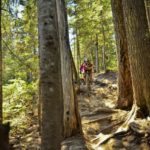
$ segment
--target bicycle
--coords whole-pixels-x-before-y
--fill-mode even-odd
[[[91,82],[90,71],[86,71],[85,74],[85,82],[88,94],[91,90]]]

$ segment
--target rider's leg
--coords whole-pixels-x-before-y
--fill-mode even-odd
[[[92,71],[90,73],[90,82],[92,83],[93,80]]]
[[[88,76],[88,81],[87,85],[89,92],[91,89],[91,73],[89,71]]]
[[[83,73],[84,85],[86,82],[86,73]]]

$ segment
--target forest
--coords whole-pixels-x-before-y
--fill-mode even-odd
[[[150,150],[150,0],[0,0],[0,150],[134,150]]]

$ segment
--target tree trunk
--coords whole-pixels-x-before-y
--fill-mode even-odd
[[[3,117],[2,112],[3,112],[2,109],[3,100],[2,87],[2,36],[1,27],[2,29],[1,24],[1,20],[2,10],[1,12],[2,1],[0,0],[0,125],[2,122],[2,115]]]
[[[41,145],[41,149],[43,150],[56,149],[60,149],[60,144],[63,139],[63,98],[62,90],[61,65],[61,61],[60,46],[58,43],[59,39],[58,30],[58,20],[56,11],[56,1],[54,0],[49,1],[39,0],[38,9],[39,7],[39,33],[40,39],[39,37],[40,51],[40,97],[42,104],[42,109],[41,134],[42,141]]]
[[[79,75],[76,68],[75,63],[73,59],[73,57],[71,58],[72,60],[71,59],[72,63],[72,67],[73,77],[73,81],[78,82],[79,82]]]
[[[74,49],[73,50],[74,52],[73,56],[74,54],[73,61],[74,62],[73,65],[74,71],[75,71],[73,75],[74,75],[73,77],[77,82],[79,78],[79,75],[77,69],[77,63],[75,63],[75,60],[77,60],[76,57],[76,42],[75,41],[76,39],[74,37]]]
[[[75,64],[71,50],[70,44],[69,41],[69,29],[68,24],[67,11],[66,12],[67,9],[65,5],[65,2],[64,4],[64,9],[65,15],[65,19],[66,33],[66,41],[68,49],[69,54],[71,61],[71,66],[73,74],[73,80],[78,81],[79,79],[79,78]]]
[[[76,106],[74,92],[72,77],[71,60],[69,54],[69,49],[67,43],[65,20],[64,4],[64,0],[39,0],[38,6],[39,26],[39,33],[40,55],[40,96],[42,113],[41,130],[41,140],[42,138],[41,149],[44,150],[55,150],[60,149],[60,144],[64,137],[70,136],[74,133],[76,133],[79,125],[76,110]]]
[[[99,70],[99,63],[98,50],[98,35],[96,35],[96,50],[95,54],[96,58],[95,61],[96,71],[98,74]]]
[[[61,12],[60,13],[60,21],[62,18],[62,22],[64,22],[65,37],[62,32],[62,34],[60,40],[64,38],[64,44],[62,44],[64,47],[64,52],[62,52],[62,63],[63,61],[61,68],[62,66],[62,74],[64,74],[64,76],[62,76],[62,81],[66,81],[62,83],[65,85],[63,86],[64,100],[64,136],[67,137],[77,132],[82,132],[81,126],[81,122],[79,114],[78,105],[78,104],[75,91],[73,77],[73,75],[78,82],[79,80],[79,76],[78,76],[74,61],[72,55],[69,41],[68,22],[67,18],[67,14],[66,10],[67,10],[64,0],[62,0],[62,4],[60,2],[60,9],[62,5],[62,13],[63,12],[64,12],[63,16]],[[66,57],[67,59],[69,61],[66,61]],[[68,113],[68,109],[69,111],[69,116]],[[68,92],[68,93],[65,92],[69,91]],[[59,6],[58,9],[59,11]],[[69,97],[70,99],[67,98]],[[69,122],[68,120],[69,117]],[[61,29],[61,26],[60,27]],[[71,80],[68,80],[69,79]]]
[[[124,22],[123,13],[122,0],[119,1],[115,0],[111,0],[112,9],[114,21],[115,30],[116,38],[117,49],[118,61],[118,100],[117,104],[118,108],[131,108],[133,103],[133,94],[131,77],[130,70],[129,60],[128,55],[128,51],[126,34]]]
[[[0,149],[3,150],[10,150],[9,145],[9,138],[10,124],[8,123],[4,124],[0,124]]]
[[[148,24],[149,28],[149,32],[150,30],[150,0],[145,0],[146,13],[147,17]]]
[[[79,37],[79,32],[77,28],[76,30],[76,36],[77,50],[77,72],[79,73],[80,64],[81,64],[80,52],[80,48]]]
[[[134,97],[134,99],[141,110],[146,115],[150,114],[150,73],[149,75],[150,67],[150,62],[149,64],[150,58],[150,39],[147,20],[146,17],[146,13],[144,4],[144,0],[134,1],[136,0],[123,0],[124,15],[125,21],[125,25],[127,37],[128,46],[129,58],[130,66],[132,81]]]
[[[106,53],[105,55],[106,42],[106,38],[104,26],[103,15],[103,11],[100,12],[101,16],[101,22],[102,32],[103,40],[102,53],[102,66],[105,73],[106,71],[106,62],[105,57]]]
[[[106,67],[105,54],[105,45],[103,45],[102,48],[102,63],[103,71],[106,72]]]

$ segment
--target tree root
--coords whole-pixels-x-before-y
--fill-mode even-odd
[[[92,117],[90,120],[85,120],[83,119],[82,123],[85,124],[97,122],[103,120],[111,120],[112,116],[110,114],[109,116],[105,116],[101,117],[103,116],[96,118],[95,119],[93,115],[93,119]]]
[[[99,112],[106,113],[117,113],[119,111],[117,110],[116,110],[108,108],[101,108],[97,109],[94,113],[101,113]]]
[[[117,112],[121,110],[116,110],[108,108],[99,108],[94,111],[90,113],[85,114],[84,117],[89,117],[95,115],[101,114],[104,113],[108,114],[111,113],[109,114],[115,113],[119,113]],[[83,117],[83,116],[82,115],[82,117]]]
[[[133,122],[131,122],[129,126],[130,126],[131,130],[133,130],[135,132],[139,134],[150,134],[150,120],[144,119],[140,120],[142,119],[138,119]]]
[[[117,135],[122,134],[128,132],[130,127],[130,123],[134,121],[136,117],[138,109],[137,105],[135,104],[134,104],[131,111],[128,113],[126,120],[114,133],[105,135],[101,133],[96,136],[96,138],[93,138],[95,139],[91,141],[95,142],[94,141],[97,143],[93,145],[92,143],[92,147],[94,150],[98,150],[98,147],[102,144],[109,140],[111,138]]]

